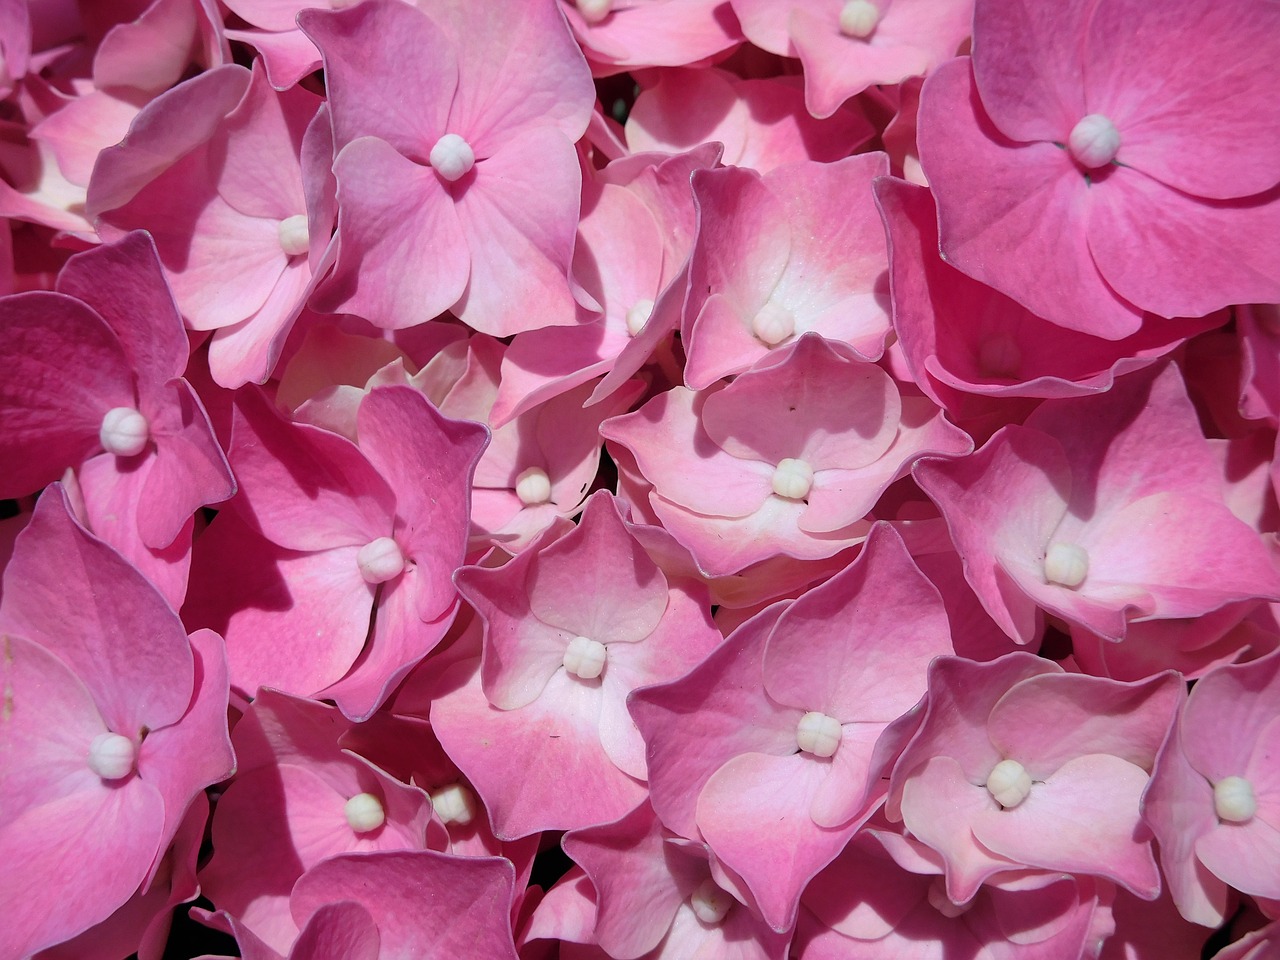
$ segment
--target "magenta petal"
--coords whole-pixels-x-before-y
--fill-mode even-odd
[[[1145,837],[1150,836],[1138,814],[1138,801],[1149,779],[1145,771],[1124,759],[1106,754],[1092,754],[1071,759],[1041,783],[1034,783],[1027,799],[1013,809],[1002,809],[993,802],[971,820],[974,837],[993,852],[1028,865],[1074,873],[1096,874],[1112,879],[1144,899],[1154,899],[1161,887],[1155,861]]]
[[[288,550],[315,550],[343,546],[363,546],[378,537],[390,536],[395,499],[386,482],[350,440],[306,424],[288,423],[257,388],[249,387],[236,393],[231,458],[241,489],[243,510],[269,539]]]
[[[154,730],[178,721],[191,702],[193,657],[184,628],[165,600],[138,571],[107,545],[85,532],[69,514],[61,487],[53,486],[39,499],[30,523],[19,536],[4,575],[3,605],[0,609],[0,633],[12,633],[40,643],[61,657],[89,688],[109,728],[129,735],[145,727]]]
[[[798,753],[786,757],[747,752],[731,759],[710,778],[698,796],[697,825],[718,858],[747,882],[766,921],[777,931],[785,931],[794,921],[800,894],[809,881],[840,852],[858,825],[835,829],[820,828],[810,817],[811,800],[829,771],[827,763]]]
[[[1119,297],[1108,285],[1093,258],[1091,239],[1104,219],[1094,207],[1100,192],[1091,189],[1064,150],[1048,142],[1016,143],[1006,139],[988,120],[974,87],[967,59],[948,62],[926,81],[921,97],[919,127],[921,162],[938,201],[941,249],[944,257],[969,275],[1005,293],[1035,313],[1062,326],[1109,339],[1120,339],[1139,330],[1141,311]],[[1131,234],[1112,222],[1105,229],[1131,244]],[[984,186],[976,193],[975,180]],[[1186,311],[1172,310],[1171,317]]]
[[[1273,267],[1280,255],[1280,188],[1234,200],[1205,200],[1179,192],[1135,170],[1119,169],[1089,190],[1093,208],[1086,228],[1089,247],[1105,280],[1122,297],[1164,316],[1200,316],[1234,303],[1280,301],[1280,279]],[[1171,262],[1181,266],[1170,270]]]
[[[466,289],[471,267],[468,243],[455,208],[455,202],[434,170],[409,160],[384,141],[365,136],[345,146],[334,162],[339,206],[337,263],[328,281],[321,286],[316,301],[322,308],[355,313],[380,326],[394,329],[424,323],[454,306]]]
[[[137,407],[134,380],[125,352],[109,326],[84,304],[62,294],[36,291],[0,299],[0,340],[6,360],[6,375],[0,379],[0,406],[5,410],[5,425],[0,444],[0,456],[5,464],[0,484],[0,497],[25,496],[57,478],[69,466],[77,466],[102,447],[98,436],[104,414],[115,406]],[[50,392],[50,384],[57,384],[56,395]],[[71,364],[77,375],[66,375]]]
[[[296,920],[305,922],[326,903],[346,901],[358,903],[369,912],[378,928],[382,946],[381,957],[411,957],[430,960],[472,956],[495,960],[516,960],[511,923],[515,877],[511,862],[497,857],[461,857],[430,851],[372,853],[334,857],[308,871],[294,887],[290,905]]]
[[[290,960],[380,960],[380,939],[377,927],[369,913],[362,905],[348,901],[323,905],[308,920],[289,953]]]

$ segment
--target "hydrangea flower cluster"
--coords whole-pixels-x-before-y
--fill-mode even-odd
[[[1259,960],[1280,955],[1280,429],[1280,5],[1271,0],[242,0],[0,0],[0,759],[0,960],[155,960],[174,955],[173,920],[206,933],[206,960],[445,960]]]

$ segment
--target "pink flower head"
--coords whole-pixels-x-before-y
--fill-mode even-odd
[[[721,647],[681,679],[633,694],[630,707],[648,746],[651,800],[665,826],[684,837],[705,840],[723,870],[721,876],[779,932],[794,923],[799,896],[812,877],[836,856],[881,799],[879,780],[901,743],[891,724],[914,704],[923,691],[928,661],[952,650],[946,615],[936,592],[911,561],[900,538],[885,524],[876,527],[856,563],[788,605],[774,604],[739,627]]]
[[[1280,596],[1280,581],[1259,535],[1232,514],[1223,501],[1221,472],[1203,436],[1175,366],[1131,375],[1102,395],[1044,402],[1022,426],[1003,427],[980,451],[963,460],[920,463],[915,477],[942,511],[965,565],[966,576],[990,614],[1013,638],[1026,643],[1036,632],[1041,608],[1114,641],[1122,638],[1129,620],[1195,617],[1237,600]]]
[[[670,679],[689,669],[720,642],[699,589],[669,581],[627,530],[612,497],[601,490],[589,501],[581,522],[559,540],[548,535],[500,568],[466,567],[458,575],[459,591],[473,604],[485,624],[484,653],[479,677],[434,701],[430,720],[444,749],[480,792],[499,837],[511,838],[546,829],[570,829],[615,819],[643,799],[646,770],[644,743],[626,711],[626,696],[637,687]]]
[[[352,8],[335,12],[303,11],[299,22],[323,53],[335,139],[339,213],[337,262],[317,301],[323,308],[362,315],[382,327],[399,328],[425,322],[448,310],[475,329],[499,336],[574,321],[574,296],[567,281],[579,208],[580,170],[573,144],[585,131],[595,97],[587,67],[554,3],[503,0],[480,9],[465,5],[433,5],[429,14],[396,0],[369,0]]]
[[[189,345],[150,238],[138,231],[116,242],[73,256],[58,277],[56,292],[34,291],[0,299],[0,343],[9,365],[0,387],[0,405],[6,413],[0,457],[5,462],[0,497],[14,497],[32,493],[70,468],[75,469],[85,518],[92,529],[158,580],[173,603],[180,603],[185,586],[185,570],[174,584],[163,572],[189,549],[191,514],[202,505],[223,501],[235,492],[235,482],[202,405],[184,376]],[[185,540],[168,549],[185,530]]]
[[[1144,814],[1160,844],[1162,861],[1172,894],[1183,916],[1208,926],[1221,924],[1227,911],[1228,886],[1259,897],[1280,901],[1280,885],[1274,865],[1280,861],[1280,653],[1250,663],[1222,666],[1198,680],[1159,758],[1144,804]]]
[[[5,904],[4,944],[9,955],[24,957],[69,938],[104,920],[153,879],[189,808],[200,791],[230,774],[234,762],[227,734],[227,677],[221,641],[207,630],[189,636],[163,597],[123,557],[75,523],[56,484],[41,497],[6,569],[0,615],[0,689],[0,808],[6,812],[0,831],[0,861],[11,866],[0,877],[0,902]]]
[[[922,397],[901,397],[892,379],[876,365],[848,359],[820,337],[810,333],[775,355],[775,361],[742,374],[731,384],[696,393],[680,386],[652,399],[638,411],[606,422],[600,432],[635,456],[641,475],[654,487],[648,499],[663,525],[691,552],[707,575],[725,575],[778,554],[809,560],[826,558],[866,537],[865,517],[883,491],[923,453],[963,454],[971,448],[969,438],[945,422],[936,407]]]
[[[827,118],[848,98],[875,84],[892,85],[932,69],[954,55],[969,33],[973,0],[731,0],[746,36],[754,44],[781,56],[798,57],[804,66],[806,103],[812,115]]]
[[[1146,681],[1127,683],[1066,673],[1054,663],[1019,651],[983,665],[947,657],[930,666],[928,691],[918,729],[894,766],[886,811],[914,837],[939,852],[946,866],[946,895],[957,904],[967,903],[986,880],[1003,872],[1033,868],[1106,877],[1151,900],[1161,887],[1148,836],[1139,818],[1139,801],[1185,689],[1172,671]]]
[[[728,168],[696,173],[692,181],[698,208],[698,233],[690,266],[690,293],[685,305],[686,384],[694,390],[705,389],[719,379],[740,373],[809,332],[849,346],[860,359],[879,359],[889,330],[888,266],[882,225],[875,213],[870,187],[872,178],[888,173],[887,157],[879,152],[826,163],[808,162],[780,166],[761,176],[752,171]],[[828,197],[844,196],[838,216],[832,214]]]
[[[938,200],[941,248],[948,261],[1056,324],[1116,341],[1137,331],[1144,310],[1163,316],[1202,316],[1232,303],[1280,301],[1280,277],[1272,267],[1280,256],[1280,165],[1274,145],[1280,105],[1272,94],[1271,69],[1280,53],[1280,9],[1263,0],[1223,4],[1208,0],[1153,6],[1141,0],[1056,3],[977,1],[972,56],[946,64],[927,80],[922,93],[919,122],[921,164]],[[1222,163],[1222,147],[1229,144],[1231,163]]]

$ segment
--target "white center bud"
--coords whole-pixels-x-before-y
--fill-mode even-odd
[[[731,895],[718,886],[712,878],[707,878],[692,893],[689,901],[694,913],[701,922],[711,925],[719,924],[725,917],[735,902]]]
[[[405,568],[405,557],[395,540],[389,537],[380,537],[366,544],[357,552],[357,564],[362,577],[369,583],[376,584],[388,581],[399,575]]]
[[[566,648],[563,659],[563,665],[569,673],[585,680],[600,678],[605,666],[607,654],[605,645],[587,637],[577,636],[572,639]]]
[[[944,877],[936,877],[928,888],[927,899],[931,906],[946,918],[955,918],[967,912],[973,903],[957,904],[951,900],[946,891],[945,881]]]
[[[117,733],[105,732],[96,736],[91,742],[87,757],[87,764],[92,771],[104,780],[112,781],[122,779],[134,771],[137,757],[137,750],[132,740]]]
[[[1032,784],[1031,776],[1017,760],[1005,759],[996,764],[989,774],[986,787],[994,799],[1005,809],[1016,807],[1029,795]]]
[[[811,711],[802,716],[797,726],[796,739],[799,749],[820,758],[829,758],[835,754],[842,738],[842,726],[838,720],[821,712]]]
[[[552,495],[552,486],[548,475],[544,469],[535,466],[526,469],[517,476],[515,490],[517,497],[524,506],[531,506],[548,502]]]
[[[751,321],[751,332],[760,341],[770,347],[774,347],[790,338],[795,332],[795,322],[793,314],[786,308],[770,300],[760,310]]]
[[[1121,142],[1120,132],[1106,116],[1099,114],[1091,114],[1081,119],[1073,128],[1069,135],[1067,145],[1069,152],[1075,160],[1087,169],[1095,169],[1111,163],[1117,155]]]
[[[1055,542],[1047,551],[1044,563],[1044,572],[1047,582],[1071,588],[1077,587],[1087,578],[1089,566],[1089,557],[1084,548],[1070,542]]]
[[[612,0],[576,0],[575,4],[579,13],[588,24],[596,24],[605,19],[611,11]]]
[[[655,305],[653,300],[644,299],[637,301],[626,313],[626,326],[629,334],[633,337],[639,333],[651,316]]]
[[[1015,377],[1020,365],[1022,357],[1021,350],[1016,340],[1007,334],[995,334],[983,342],[979,350],[979,366],[983,374],[992,377]]]
[[[1220,820],[1235,823],[1247,822],[1255,815],[1257,808],[1256,798],[1251,783],[1245,778],[1237,776],[1228,776],[1214,785],[1214,798],[1215,812]]]
[[[847,36],[859,39],[865,39],[873,33],[880,20],[881,15],[879,9],[868,0],[847,0],[841,10],[839,17],[839,31]]]
[[[813,470],[805,460],[785,458],[778,463],[772,478],[772,489],[775,494],[788,499],[801,500],[808,496],[813,484],[814,477]]]
[[[440,138],[430,151],[429,163],[441,177],[450,182],[457,181],[471,170],[475,162],[475,155],[467,141],[457,134],[447,133]]]
[[[307,216],[299,214],[281,220],[278,225],[278,234],[280,246],[285,254],[291,257],[307,253],[309,249],[309,233]]]
[[[385,812],[382,804],[378,798],[372,794],[366,792],[353,795],[344,805],[344,814],[351,829],[357,833],[365,833],[379,828],[385,821]]]
[[[117,456],[126,457],[137,455],[144,450],[149,440],[149,424],[146,418],[135,409],[128,407],[117,407],[111,409],[104,415],[100,429],[99,438],[102,446],[107,452]]]
[[[430,795],[433,808],[438,817],[446,824],[468,825],[474,820],[477,810],[475,798],[471,791],[461,783],[454,783],[443,787]]]

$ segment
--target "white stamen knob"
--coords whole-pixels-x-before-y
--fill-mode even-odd
[[[364,833],[377,829],[385,822],[385,812],[382,804],[378,798],[368,792],[357,794],[349,799],[344,806],[344,814],[348,823],[352,830],[358,833]]]
[[[607,17],[611,10],[613,0],[576,0],[576,6],[580,15],[589,24],[599,23]]]
[[[1257,808],[1256,798],[1251,784],[1247,779],[1237,776],[1228,776],[1214,785],[1214,801],[1216,814],[1220,820],[1235,823],[1247,822],[1255,815]]]
[[[475,162],[475,155],[467,141],[457,134],[448,133],[442,136],[432,148],[429,155],[429,163],[441,177],[450,182],[456,181],[471,170]]]
[[[873,33],[880,20],[880,10],[868,0],[847,0],[841,10],[839,17],[839,30],[847,36],[864,40]]]
[[[931,906],[945,917],[954,918],[966,913],[973,903],[957,904],[951,900],[946,891],[944,877],[937,877],[930,885],[927,894],[927,899]]]
[[[626,326],[629,334],[633,337],[639,333],[651,316],[655,305],[653,300],[645,299],[636,302],[626,313]]]
[[[307,253],[309,249],[309,232],[307,216],[299,214],[284,219],[279,222],[278,229],[279,243],[284,253],[291,257]]]
[[[568,672],[584,680],[591,680],[600,677],[605,667],[607,654],[605,645],[590,638],[579,636],[571,640],[564,653],[563,664]]]
[[[701,922],[711,925],[719,924],[725,917],[735,902],[731,895],[718,886],[712,879],[708,878],[698,886],[690,897],[690,904],[696,916]]]
[[[1089,559],[1087,552],[1080,546],[1067,542],[1058,542],[1051,545],[1046,555],[1044,563],[1044,573],[1048,582],[1071,588],[1077,587],[1088,577]]]
[[[380,537],[368,543],[357,552],[357,564],[362,577],[369,583],[376,584],[388,581],[399,575],[405,568],[405,557],[395,540],[389,537]]]
[[[146,418],[137,410],[127,407],[117,407],[107,411],[101,424],[99,436],[101,444],[106,451],[117,456],[128,457],[141,453],[145,448],[149,440],[149,424]]]
[[[772,488],[774,493],[787,499],[800,500],[808,496],[813,484],[814,475],[812,469],[805,460],[785,458],[778,463],[772,478]]]
[[[773,347],[789,339],[795,332],[795,318],[789,310],[770,300],[764,305],[751,322],[751,331],[754,336],[769,347]]]
[[[530,467],[520,473],[517,477],[515,489],[516,494],[521,503],[526,506],[531,506],[548,502],[552,495],[552,487],[548,474],[541,467]]]
[[[979,365],[982,372],[989,377],[1015,377],[1021,363],[1022,356],[1020,348],[1016,340],[1007,334],[997,334],[984,341],[979,350]]]
[[[470,824],[474,819],[477,811],[475,798],[471,791],[459,783],[452,783],[431,794],[431,800],[434,811],[445,824],[456,824],[462,826]]]
[[[87,758],[88,765],[92,771],[104,780],[112,781],[121,779],[133,772],[136,763],[137,753],[134,743],[128,738],[116,733],[105,732],[96,736],[91,742]]]
[[[999,762],[990,772],[986,785],[989,792],[998,803],[1006,809],[1015,807],[1025,800],[1031,791],[1032,781],[1030,775],[1017,760],[1006,759]]]
[[[838,748],[842,738],[842,726],[838,720],[820,712],[812,711],[805,714],[800,720],[797,727],[796,739],[799,749],[820,758],[828,758],[834,755]]]
[[[1117,155],[1121,141],[1120,133],[1106,115],[1090,114],[1079,121],[1069,134],[1067,147],[1074,159],[1087,169],[1095,169],[1111,163]]]

